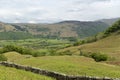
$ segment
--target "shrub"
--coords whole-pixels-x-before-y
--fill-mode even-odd
[[[0,54],[2,54],[3,53],[3,49],[1,48],[0,50]]]
[[[56,50],[52,49],[51,50],[50,48],[49,53],[48,55],[53,56],[57,55]]]
[[[7,61],[7,58],[2,54],[0,54],[0,61]]]
[[[98,53],[86,52],[82,52],[80,49],[80,56],[83,56],[92,58],[97,62],[104,61],[108,60],[108,56],[106,54]]]
[[[85,39],[85,42],[88,43],[96,42],[97,40],[97,35],[90,37]]]
[[[81,56],[90,57],[91,53],[92,52],[82,52],[80,49],[80,54],[79,55]]]
[[[37,51],[32,53],[33,57],[45,56],[47,53],[45,52],[39,52]]]
[[[92,57],[95,61],[99,62],[102,61],[106,61],[108,58],[109,57],[105,54],[99,53],[93,53],[89,56]]]
[[[66,45],[65,48],[67,48],[72,46],[74,45],[68,44],[70,45]]]
[[[71,56],[72,54],[73,53],[69,50],[67,50],[63,52],[63,55],[67,55]]]
[[[81,40],[76,42],[72,45],[74,46],[78,46],[86,43],[86,41],[85,40]]]

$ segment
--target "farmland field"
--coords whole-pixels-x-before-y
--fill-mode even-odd
[[[50,39],[25,39],[23,40],[0,40],[0,45],[1,47],[7,45],[13,45],[22,46],[35,49],[42,49],[55,48],[62,48],[66,47],[66,46],[71,44],[71,42],[67,40],[63,39],[65,40]]]
[[[55,80],[52,78],[48,77],[36,74],[29,72],[24,71],[15,69],[13,68],[11,68],[0,66],[0,74],[1,72],[0,76],[0,80]]]
[[[79,56],[47,56],[43,57],[39,57],[35,58],[36,57],[26,58],[21,58],[23,59],[16,58],[16,60],[14,60],[14,62],[19,64],[33,66],[33,67],[37,67],[42,69],[51,70],[49,71],[54,71],[66,74],[73,75],[80,75],[95,76],[106,77],[104,76],[111,77],[116,78],[116,77],[120,78],[120,68],[119,66],[111,65],[105,63],[99,62],[99,63],[94,61],[93,59]],[[11,57],[9,57],[9,53],[7,53],[6,55],[10,61]],[[15,55],[17,54],[13,53],[15,57]],[[10,54],[12,54],[11,52]]]
[[[30,49],[32,51],[39,52],[41,55],[41,53],[44,54],[49,54],[50,50],[52,50],[56,51],[60,49],[62,49],[68,46],[72,45],[73,42],[69,42],[71,41],[64,39],[65,40],[60,39],[62,40],[52,39],[26,39],[22,40],[0,40],[0,47],[3,48],[4,46],[11,45],[15,45],[16,46],[25,48],[29,50]]]

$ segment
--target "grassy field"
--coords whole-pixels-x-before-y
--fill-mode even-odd
[[[16,60],[14,59],[14,62],[19,64],[33,66],[33,67],[37,67],[42,69],[51,70],[49,71],[54,71],[67,74],[72,75],[82,75],[95,76],[106,77],[104,76],[111,77],[116,77],[120,78],[120,68],[119,66],[111,65],[104,63],[100,62],[102,63],[95,62],[93,59],[79,56],[52,56],[38,57],[36,58],[32,57],[28,58],[24,58],[24,56],[21,57],[23,57],[22,59],[17,57]],[[12,53],[9,53],[5,54],[8,58],[10,60],[11,58],[10,54],[12,54]],[[14,58],[17,53],[14,53],[13,54]]]
[[[66,46],[71,44],[71,42],[67,40],[63,40],[51,39],[26,39],[22,40],[0,40],[0,46],[2,47],[6,45],[12,45],[23,46],[28,48],[37,49],[35,50],[40,50],[43,49],[41,50],[46,49],[60,49],[66,47]]]
[[[20,79],[25,80],[55,80],[53,79],[52,78],[40,75],[29,72],[24,71],[15,69],[13,68],[11,68],[0,66],[0,80],[22,80]]]
[[[33,56],[29,55],[23,55],[19,54],[16,52],[9,52],[4,54],[8,59],[8,61],[13,62],[17,60],[20,60],[30,58]]]
[[[120,35],[119,35],[115,33],[110,36],[106,38],[100,40],[96,42],[91,43],[78,46],[75,46],[63,49],[59,50],[59,52],[61,52],[68,51],[68,50],[74,54],[76,55],[80,54],[80,48],[81,50],[81,51],[86,52],[99,52],[104,53],[110,55],[108,56],[115,58],[111,61],[113,61],[118,64],[119,66],[120,64]],[[111,63],[115,64],[113,62]]]
[[[75,46],[59,50],[58,52],[70,51],[73,55],[71,56],[49,56],[37,57],[33,57],[29,55],[22,55],[15,52],[9,52],[4,54],[8,59],[8,61],[14,62],[19,64],[32,66],[35,67],[52,71],[54,71],[70,75],[79,75],[96,76],[103,77],[108,76],[106,77],[120,78],[120,66],[112,65],[111,64],[115,64],[119,65],[120,63],[120,35],[114,34],[113,35],[103,39],[96,42],[83,45],[79,46]],[[80,49],[84,52],[101,52],[113,57],[113,60],[108,61],[104,62],[95,62],[93,59],[81,56],[77,56],[80,54]],[[22,39],[21,42],[16,42],[19,46],[19,44],[24,45],[25,43],[30,44],[30,45],[34,43],[34,44],[38,44],[39,41],[40,43],[45,41],[43,39],[43,41],[41,40],[41,42],[38,40],[33,40],[31,39],[24,42]],[[51,45],[55,44],[56,45],[62,44],[62,41],[52,40],[48,40],[47,43],[51,43]],[[40,48],[36,50],[44,51],[42,52],[49,50],[46,48]],[[10,43],[6,41],[5,43],[7,44]],[[67,42],[68,41],[64,42],[67,43]],[[108,63],[110,64],[106,64],[107,63]]]

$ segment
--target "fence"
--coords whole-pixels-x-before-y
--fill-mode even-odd
[[[1,65],[8,67],[13,67],[14,68],[23,70],[32,72],[38,74],[48,76],[56,79],[57,80],[120,80],[120,79],[114,79],[105,77],[105,78],[96,77],[84,76],[72,76],[59,73],[55,72],[51,72],[51,71],[44,70],[37,68],[28,66],[24,66],[12,63],[8,62],[0,62]]]

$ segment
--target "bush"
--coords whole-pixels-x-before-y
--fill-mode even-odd
[[[67,50],[63,52],[63,55],[67,55],[72,56],[72,52],[69,50]]]
[[[109,57],[105,54],[99,53],[93,53],[89,56],[92,57],[95,61],[99,62],[102,61],[106,61],[108,58]]]
[[[32,53],[33,57],[45,56],[46,56],[47,53],[45,52],[39,52],[37,51]]]
[[[53,56],[57,55],[56,50],[52,49],[51,50],[50,48],[49,53],[48,55]]]
[[[7,58],[2,54],[0,54],[0,61],[7,61]]]
[[[86,43],[86,41],[85,40],[81,40],[76,42],[72,45],[74,46],[78,46]]]
[[[92,58],[97,62],[104,61],[108,60],[108,56],[106,54],[98,53],[86,52],[82,52],[80,49],[80,56],[83,56]]]

